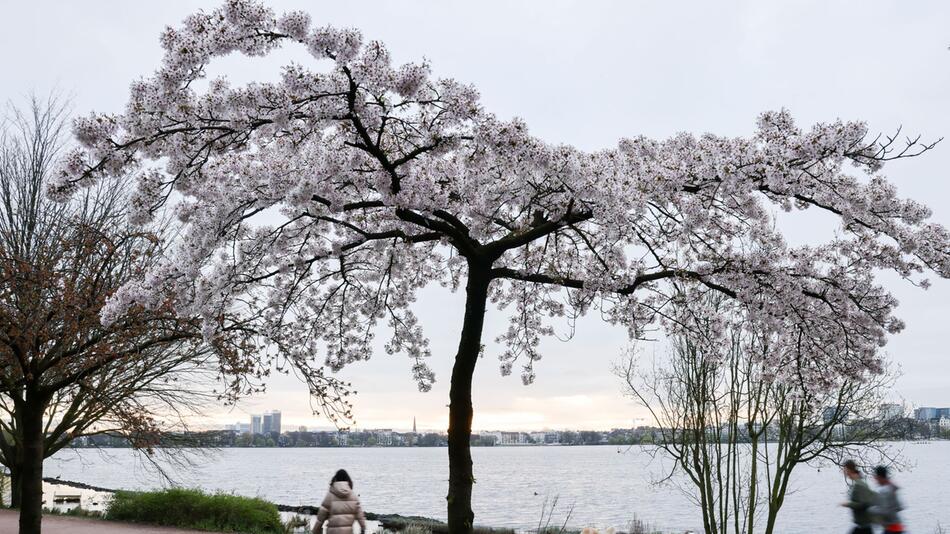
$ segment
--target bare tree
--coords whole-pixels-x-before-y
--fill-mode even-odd
[[[154,229],[131,229],[126,220],[128,190],[117,180],[105,181],[64,204],[49,201],[44,194],[50,167],[60,151],[66,107],[56,97],[43,102],[34,97],[26,109],[11,108],[3,127],[0,141],[0,417],[0,461],[11,470],[12,503],[20,508],[20,532],[40,532],[43,461],[77,437],[108,431],[124,434],[136,447],[148,449],[157,443],[172,416],[183,416],[209,397],[200,390],[215,374],[213,354],[203,343],[197,322],[177,318],[167,306],[152,310],[132,309],[118,321],[106,327],[98,317],[104,302],[120,285],[139,275],[162,250],[165,241]]]
[[[679,306],[690,310],[677,318],[677,333],[672,336],[668,356],[645,371],[634,356],[627,357],[619,370],[629,395],[648,410],[658,430],[655,451],[674,461],[664,481],[684,484],[685,491],[701,509],[706,534],[775,533],[778,516],[788,494],[791,475],[799,465],[839,464],[843,457],[866,457],[872,454],[892,461],[896,459],[884,441],[895,436],[900,430],[898,420],[879,417],[879,408],[894,381],[889,372],[855,374],[832,383],[808,384],[794,368],[806,359],[797,354],[776,355],[768,337],[751,322],[734,316],[723,327],[722,316],[735,313],[720,299],[706,297],[698,300],[682,299]],[[775,360],[793,371],[780,378],[775,376]]]

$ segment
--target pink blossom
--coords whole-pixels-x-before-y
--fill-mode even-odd
[[[67,155],[50,191],[60,198],[105,176],[133,176],[139,187],[133,206],[139,222],[156,209],[171,208],[185,226],[182,237],[164,266],[114,296],[102,318],[107,322],[128,305],[152,305],[172,297],[179,312],[206,318],[208,328],[228,329],[221,316],[259,333],[291,361],[321,353],[331,370],[369,358],[372,337],[384,330],[387,351],[407,354],[421,390],[432,386],[428,341],[411,310],[417,290],[433,282],[460,290],[474,269],[490,277],[489,299],[509,314],[509,327],[502,335],[501,371],[507,375],[518,362],[526,384],[535,377],[541,338],[559,333],[551,322],[593,312],[639,336],[657,326],[673,331],[690,323],[670,306],[686,290],[724,294],[744,316],[774,334],[776,342],[807,356],[814,381],[860,369],[878,369],[879,347],[904,325],[893,315],[897,302],[876,280],[875,272],[887,269],[923,286],[923,275],[950,276],[950,232],[933,222],[925,205],[902,198],[880,172],[887,161],[927,151],[928,145],[901,147],[876,141],[863,122],[835,121],[800,129],[786,109],[762,114],[752,138],[681,134],[665,140],[632,137],[607,150],[589,152],[536,139],[522,120],[503,121],[482,108],[476,89],[451,79],[432,79],[426,62],[393,68],[385,45],[364,39],[358,30],[312,27],[308,15],[296,12],[277,17],[259,1],[230,0],[220,9],[195,14],[160,36],[166,57],[154,76],[133,84],[126,112],[116,116],[91,115],[76,122],[75,131],[82,148]],[[196,89],[208,63],[235,50],[251,57],[301,42],[320,63],[286,66],[278,81],[234,87],[224,80],[211,80],[204,91]],[[788,247],[774,223],[773,209],[823,210],[840,218],[839,236],[826,243]],[[281,222],[265,227],[255,221],[261,213],[276,214]],[[777,357],[774,376],[782,380],[782,359]]]

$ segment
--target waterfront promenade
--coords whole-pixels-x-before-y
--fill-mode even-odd
[[[108,521],[86,518],[49,515],[43,515],[43,534],[210,534],[206,531],[186,530],[174,528]],[[0,509],[0,534],[12,534],[18,531],[18,513],[14,510]]]

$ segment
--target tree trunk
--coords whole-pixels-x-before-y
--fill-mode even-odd
[[[29,395],[26,402],[22,406],[21,419],[23,431],[23,461],[19,484],[21,491],[19,526],[19,534],[41,534],[43,484],[44,434],[44,403]]]
[[[449,463],[449,489],[447,497],[447,512],[449,532],[453,534],[469,534],[473,531],[474,514],[471,508],[472,487],[474,482],[470,445],[473,412],[472,397],[472,378],[481,348],[481,342],[490,276],[487,269],[473,267],[470,261],[469,274],[466,290],[466,305],[460,341],[452,372],[450,394],[448,441]]]
[[[11,498],[10,507],[17,509],[20,507],[21,499],[21,487],[20,482],[22,477],[20,475],[20,468],[17,466],[10,466],[10,486]]]
[[[0,433],[0,468],[4,468],[9,470],[8,479],[1,481],[0,486],[5,491],[10,491],[10,502],[8,503],[0,499],[0,505],[18,509],[20,500],[19,483],[20,463],[19,458],[21,451],[13,437]]]

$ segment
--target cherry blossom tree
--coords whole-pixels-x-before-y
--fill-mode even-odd
[[[277,15],[257,1],[230,0],[214,11],[195,13],[161,35],[165,61],[153,76],[133,82],[124,113],[91,115],[74,123],[81,148],[67,155],[51,194],[60,198],[106,177],[133,173],[138,187],[132,206],[139,223],[170,208],[186,228],[173,254],[139,281],[119,289],[102,312],[107,325],[130,306],[155,307],[171,298],[178,314],[200,317],[209,341],[234,329],[255,333],[255,342],[232,352],[249,366],[311,367],[320,360],[331,371],[371,357],[373,334],[386,332],[386,351],[406,353],[420,390],[428,390],[435,378],[426,363],[431,351],[413,308],[416,291],[433,282],[466,293],[465,311],[450,386],[448,519],[452,532],[471,532],[473,471],[469,447],[472,416],[472,377],[483,348],[483,324],[488,303],[509,311],[510,325],[498,338],[503,375],[519,366],[525,384],[534,380],[540,340],[553,332],[552,320],[594,312],[638,337],[651,323],[676,327],[675,317],[667,313],[673,281],[725,295],[747,309],[762,330],[775,333],[792,350],[771,352],[777,381],[786,370],[781,359],[792,353],[809,356],[794,369],[814,384],[831,383],[836,375],[881,368],[876,349],[903,326],[893,313],[897,301],[875,281],[875,270],[889,269],[922,286],[928,273],[950,276],[950,233],[927,220],[931,211],[917,202],[902,199],[879,172],[886,161],[918,155],[933,145],[871,136],[865,123],[837,121],[800,129],[786,110],[761,114],[755,134],[748,138],[680,134],[668,140],[622,138],[616,147],[589,152],[536,139],[521,120],[502,120],[481,107],[476,89],[451,79],[433,79],[428,63],[393,65],[384,43],[364,40],[359,30],[314,25],[306,12]],[[252,57],[271,53],[284,45],[302,45],[313,55],[313,65],[287,64],[277,81],[234,86],[226,78],[204,79],[212,59],[236,52]],[[775,223],[772,209],[819,210],[839,216],[840,228],[826,243],[801,247],[788,246]],[[317,400],[329,394],[338,408],[342,385],[329,374],[304,374]]]

